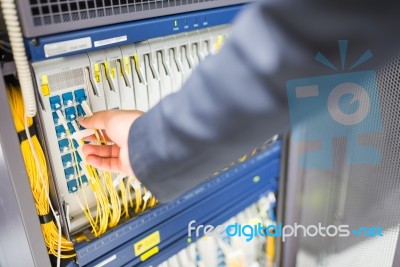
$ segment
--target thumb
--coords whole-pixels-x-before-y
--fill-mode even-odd
[[[106,128],[106,124],[110,117],[111,116],[110,111],[100,111],[95,113],[90,117],[85,117],[78,119],[78,123],[82,126],[89,129],[104,129]]]

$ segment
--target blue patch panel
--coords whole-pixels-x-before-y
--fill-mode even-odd
[[[239,164],[211,179],[171,202],[159,206],[119,226],[100,237],[89,242],[82,242],[75,245],[79,266],[92,266],[116,254],[116,259],[107,266],[133,266],[140,263],[140,255],[134,255],[133,244],[155,231],[160,230],[161,240],[159,247],[161,256],[166,251],[186,233],[187,222],[194,219],[200,222],[209,221],[224,215],[225,220],[237,213],[250,204],[246,201],[256,201],[262,192],[277,190],[280,164],[281,142],[277,141],[270,147],[246,161]],[[159,255],[155,255],[152,259],[156,259]],[[232,208],[232,214],[227,212]],[[261,179],[252,179],[257,176]],[[147,262],[142,263],[147,266]]]
[[[63,114],[68,122],[67,123],[69,133],[72,134],[76,131],[72,123],[77,120],[77,114],[82,115],[83,110],[80,104],[87,99],[84,89],[80,88],[71,92],[69,92],[49,97],[52,113],[55,130],[58,140],[58,144],[61,155],[61,159],[64,169],[64,173],[67,183],[68,191],[72,193],[77,191],[81,185],[80,182],[71,182],[74,180],[80,180],[78,175],[81,175],[82,183],[86,184],[88,181],[87,177],[83,175],[81,166],[77,164],[83,161],[79,154],[73,152],[72,145],[75,149],[79,147],[79,143],[74,139],[68,139],[70,138],[67,134],[66,130],[63,125],[59,125],[59,118],[55,110],[60,110]],[[76,168],[79,168],[80,173],[76,173]]]
[[[81,179],[80,178],[78,182],[80,187],[82,185],[81,182],[82,180],[83,185],[84,185],[88,184],[88,180],[86,176],[84,174],[83,176],[82,174]]]
[[[58,138],[64,138],[66,135],[66,130],[63,125],[59,125],[55,127],[56,134]]]
[[[67,125],[70,132],[72,135],[75,131],[75,129],[70,121],[69,123],[68,121]]]
[[[77,156],[78,163],[82,162],[82,159],[79,154],[75,155]]]
[[[74,167],[69,167],[65,169],[64,168],[64,173],[67,180],[74,179],[75,177],[75,171]]]
[[[81,105],[78,105],[76,106],[78,117],[82,117],[86,115],[86,114],[83,109]]]
[[[63,155],[62,157],[62,161],[64,168],[66,167],[70,167],[72,164],[73,163],[72,156],[69,152],[68,154]]]
[[[58,110],[60,110],[62,105],[60,96],[53,96],[49,98],[51,108],[53,111]]]
[[[67,107],[69,108],[65,108],[65,116],[68,121],[73,121],[77,119],[77,117],[76,112],[74,107]]]
[[[63,104],[65,106],[71,106],[73,103],[73,96],[71,92],[66,93],[62,94]]]
[[[54,124],[57,124],[55,125],[59,124],[59,118],[56,112],[52,112],[52,115]]]
[[[70,143],[68,139],[66,138],[61,140],[60,141],[59,139],[58,144],[60,151],[60,152],[64,153],[62,152],[67,152],[70,148]]]
[[[77,89],[79,90],[75,90],[74,95],[75,95],[75,99],[76,103],[80,104],[81,102],[86,100],[86,95],[84,89]]]
[[[74,148],[78,148],[79,146],[78,142],[74,139],[72,142],[74,147]]]
[[[77,192],[78,188],[78,184],[76,180],[74,179],[67,182],[68,191],[71,193],[73,193]]]

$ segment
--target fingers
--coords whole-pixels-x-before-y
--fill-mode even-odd
[[[105,111],[96,112],[90,117],[85,117],[81,118],[78,120],[79,124],[86,128],[93,129],[105,129],[107,121],[109,120],[112,115],[113,111],[109,111],[107,110]]]
[[[105,158],[94,155],[88,155],[86,159],[87,163],[98,169],[105,170],[105,171],[118,172],[118,173],[122,171],[120,163],[119,158]]]
[[[116,145],[95,145],[85,144],[82,149],[83,149],[83,153],[88,156],[92,155],[94,156],[106,158],[118,158],[120,150],[118,146]]]
[[[96,168],[109,171],[116,172],[121,172],[121,165],[119,157],[120,148],[116,145],[83,145],[83,152],[86,156],[86,162]]]
[[[95,135],[91,135],[86,137],[85,138],[84,136],[83,141],[90,142],[98,142],[98,140],[96,136]],[[106,142],[112,142],[112,141],[107,135],[104,131],[103,133],[104,137],[106,140]],[[103,140],[99,140],[102,142],[103,142]],[[101,136],[100,139],[102,139]]]

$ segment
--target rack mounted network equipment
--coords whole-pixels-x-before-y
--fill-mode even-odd
[[[62,223],[64,235],[74,242],[76,257],[65,262],[70,266],[152,266],[161,264],[186,247],[192,248],[198,245],[197,238],[187,239],[187,224],[194,219],[199,224],[218,224],[223,223],[264,197],[269,192],[277,193],[281,190],[280,169],[283,144],[281,140],[274,140],[252,154],[214,176],[207,181],[172,202],[160,205],[129,220],[121,220],[120,224],[97,237],[91,236],[88,220],[77,198],[84,198],[88,209],[97,214],[97,200],[94,194],[83,195],[91,179],[83,163],[84,158],[80,150],[81,144],[71,136],[82,130],[76,122],[77,117],[87,115],[95,111],[111,109],[138,109],[147,111],[164,97],[179,90],[192,71],[203,59],[219,51],[229,32],[229,24],[241,9],[242,5],[233,5],[247,1],[134,1],[63,1],[31,0],[29,5],[18,2],[26,44],[35,78],[39,107],[36,122],[52,173],[50,190]],[[50,266],[43,256],[43,240],[39,241],[39,247],[33,250],[31,259],[25,257],[25,265]],[[41,228],[25,209],[20,221],[34,220],[31,226],[18,225],[28,233],[26,237],[27,244],[32,242],[30,233]],[[145,195],[139,195],[147,201],[152,195],[144,189],[138,188]],[[16,72],[7,64],[2,70],[8,75]],[[23,201],[17,194],[10,195],[8,201],[13,204],[12,198]],[[2,146],[5,135],[10,133],[1,131]],[[15,192],[21,192],[21,187],[15,184]],[[132,187],[137,190],[138,184],[132,181]],[[123,178],[113,175],[114,182]],[[149,239],[157,241],[145,246]],[[78,238],[83,232],[86,238]],[[9,262],[18,262],[14,257]],[[9,182],[13,183],[14,178],[10,177]]]

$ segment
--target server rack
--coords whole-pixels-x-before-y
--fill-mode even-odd
[[[77,254],[76,261],[70,261],[68,266],[153,266],[162,262],[189,245],[184,229],[189,219],[197,218],[204,223],[222,223],[262,197],[269,191],[279,192],[279,202],[283,196],[284,187],[279,185],[285,180],[281,174],[283,144],[281,139],[274,139],[244,162],[240,162],[174,201],[157,207],[109,231],[102,236],[89,242],[81,242],[75,246]],[[29,27],[35,18],[26,12],[33,12],[33,8],[43,8],[51,3],[31,1],[31,10],[24,10],[28,5],[19,0],[18,5],[20,14],[26,14],[22,19],[26,41],[26,46],[32,62],[73,55],[141,41],[157,37],[203,29],[231,22],[242,6],[235,6],[219,8],[214,7],[226,5],[227,1],[220,0],[215,3],[198,1],[188,2],[180,7],[168,8],[160,13],[148,12],[144,15],[137,15],[134,21],[124,22],[126,17],[115,13],[113,18],[99,23],[100,19],[94,19],[84,26],[96,26],[118,22],[122,23],[88,30],[80,29],[83,25],[75,22],[65,23],[65,28],[57,25],[56,14],[52,14],[51,22]],[[3,155],[2,166],[5,174],[2,179],[4,203],[15,208],[2,210],[2,230],[8,229],[12,225],[20,235],[10,242],[7,235],[1,235],[2,253],[1,265],[24,266],[50,266],[40,229],[40,225],[29,190],[29,182],[23,170],[23,163],[19,150],[18,142],[13,127],[6,96],[4,83],[2,78],[1,85],[2,116],[1,121],[8,127],[2,127],[0,138]],[[120,32],[126,37],[114,42],[108,42],[98,47],[86,47],[82,50],[50,54],[45,50],[50,46],[90,36],[92,44],[115,38],[115,31]],[[161,237],[156,254],[144,257],[145,251],[141,254],[131,253],[133,244],[138,242],[157,231]],[[2,66],[2,77],[16,74],[14,65],[9,63]],[[157,5],[163,2],[163,8],[169,1],[147,1]],[[37,124],[39,131],[44,129],[40,119]],[[234,194],[230,193],[234,187],[240,189]],[[172,15],[183,11],[193,11],[189,13]],[[151,17],[168,14],[170,15],[158,18]],[[279,206],[279,219],[283,207]],[[21,247],[26,247],[17,255],[14,251],[21,251]],[[45,17],[41,17],[42,22],[49,20]],[[211,6],[216,9],[202,10]],[[64,33],[68,29],[77,31]],[[199,4],[192,8],[189,4]],[[42,34],[58,33],[46,36],[42,35]],[[225,208],[234,203],[233,208]],[[60,202],[59,210],[63,208]],[[178,224],[180,229],[175,229]]]
[[[81,243],[77,247],[79,266],[93,266],[112,258],[109,266],[121,266],[125,264],[132,266],[153,266],[160,263],[188,245],[185,229],[189,219],[198,218],[200,223],[216,224],[221,223],[245,208],[269,191],[277,191],[284,180],[281,175],[283,143],[276,139],[269,141],[253,158],[239,164],[208,182],[199,186],[176,200],[158,207],[110,231],[98,239],[88,243]],[[3,207],[9,207],[2,210],[2,250],[2,266],[51,266],[48,258],[30,190],[29,180],[24,173],[23,161],[18,148],[18,138],[12,127],[1,127],[2,160],[2,193]],[[139,257],[123,250],[124,244],[130,246],[155,231],[160,231],[162,235],[159,254],[145,262],[141,262]],[[0,106],[4,108],[1,119],[3,123],[12,122],[4,86],[3,78],[0,84],[2,85],[1,98],[4,103]],[[15,75],[16,71],[13,64],[8,63],[2,66],[2,76]],[[6,237],[6,231],[13,235],[12,239]],[[230,192],[234,189],[238,190],[236,195]],[[207,206],[207,209],[199,208],[199,205]],[[262,177],[256,182],[253,177]],[[183,226],[177,229],[177,224]],[[231,206],[230,210],[225,208]]]
[[[249,2],[249,0],[141,0],[137,1],[131,0],[85,0],[77,1],[51,0],[30,0],[28,4],[25,0],[17,1],[19,14],[21,15],[21,20],[25,36],[29,38],[95,27],[131,21],[190,12],[195,11],[204,10]]]

